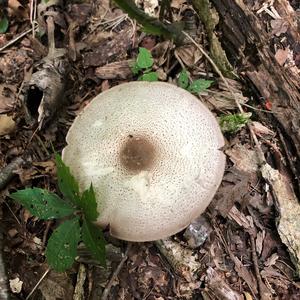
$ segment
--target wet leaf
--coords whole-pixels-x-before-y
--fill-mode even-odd
[[[85,220],[84,220],[82,228],[82,238],[84,243],[91,253],[96,260],[98,260],[104,267],[106,264],[105,242],[105,241],[101,230],[93,224]]]
[[[65,165],[61,158],[61,156],[57,154],[55,158],[56,160],[57,171],[58,181],[58,185],[61,192],[67,200],[77,205],[79,204],[80,200],[79,191],[79,187],[77,182],[71,173],[69,167]]]
[[[88,189],[84,191],[80,200],[80,204],[79,205],[83,210],[85,217],[88,221],[94,221],[97,219],[98,215],[97,208],[97,204],[94,191],[92,184],[91,184],[89,189]]]
[[[77,254],[77,246],[80,240],[80,228],[79,219],[80,218],[76,217],[61,224],[53,233],[49,239],[45,255],[48,263],[54,270],[58,272],[62,272],[71,267]]]
[[[30,211],[32,215],[37,216],[38,218],[47,220],[49,219],[65,217],[74,213],[75,209],[68,204],[55,194],[43,189],[37,188],[27,188],[29,189],[20,190],[14,193],[10,194],[10,197],[18,202],[23,205],[26,209]]]

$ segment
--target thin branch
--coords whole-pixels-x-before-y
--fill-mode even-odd
[[[128,258],[128,253],[130,249],[132,244],[130,243],[128,243],[126,250],[124,254],[124,256],[120,262],[116,269],[113,273],[102,294],[101,299],[102,300],[107,300],[109,294],[112,286],[114,282],[121,270],[124,264]]]
[[[49,272],[50,270],[50,268],[48,268],[42,276],[37,283],[33,288],[26,298],[25,300],[27,300],[31,297],[34,292],[38,287],[40,284],[44,279]]]

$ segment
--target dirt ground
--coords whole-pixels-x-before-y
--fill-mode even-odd
[[[187,39],[179,46],[168,40],[142,32],[140,26],[109,0],[63,2],[55,1],[38,6],[38,15],[34,13],[38,1],[10,0],[7,5],[2,1],[0,7],[6,10],[9,26],[5,33],[0,34],[0,162],[1,244],[6,270],[0,276],[7,281],[11,299],[149,299],[300,299],[300,284],[296,258],[290,255],[292,248],[281,240],[286,228],[277,229],[282,206],[275,196],[271,186],[259,172],[254,135],[257,139],[266,162],[275,169],[283,172],[298,196],[297,186],[284,154],[276,126],[265,117],[272,113],[272,99],[265,99],[242,76],[242,67],[246,68],[247,62],[241,58],[240,65],[233,65],[231,71],[234,76],[226,76],[227,86],[200,49]],[[49,237],[57,225],[55,221],[40,221],[8,197],[9,193],[25,187],[40,187],[57,192],[57,180],[53,149],[60,152],[65,145],[65,136],[75,117],[97,94],[121,83],[138,80],[129,66],[137,57],[139,46],[150,50],[154,59],[153,69],[158,75],[159,80],[177,84],[179,72],[186,68],[192,80],[200,78],[214,80],[213,87],[197,95],[216,116],[239,112],[232,91],[246,113],[251,111],[252,133],[246,125],[234,133],[225,133],[227,162],[223,181],[210,207],[185,230],[167,240],[150,243],[128,243],[113,239],[105,232],[108,243],[108,268],[104,269],[91,259],[85,248],[79,249],[79,257],[70,270],[61,274],[50,270],[45,260],[45,248]],[[246,1],[259,18],[263,28],[274,42],[272,51],[282,68],[291,68],[299,75],[300,61],[300,44],[288,45],[289,25],[274,21],[272,13],[276,15],[271,1]],[[166,20],[186,22],[185,30],[208,54],[210,37],[194,11],[190,1],[172,0],[170,13],[165,16]],[[148,14],[159,17],[158,1],[152,0],[136,1]],[[43,104],[41,91],[30,87],[30,82],[37,85],[45,84],[44,94],[49,96]],[[289,5],[299,14],[299,1],[291,0]],[[53,70],[59,70],[59,83],[54,80]],[[44,75],[49,81],[40,82]],[[35,29],[38,22],[39,32]]]

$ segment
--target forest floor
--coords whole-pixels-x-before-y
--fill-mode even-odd
[[[9,25],[5,33],[0,33],[0,169],[9,166],[14,175],[1,186],[4,171],[0,171],[1,237],[3,259],[6,266],[6,276],[9,283],[9,293],[16,299],[106,299],[102,292],[108,293],[107,299],[277,299],[300,299],[300,282],[297,273],[297,262],[291,260],[289,247],[283,243],[277,228],[280,208],[270,186],[259,173],[255,142],[247,125],[232,133],[225,133],[227,162],[223,181],[213,201],[207,210],[185,230],[161,243],[136,243],[130,244],[107,237],[110,243],[108,269],[104,269],[83,252],[71,269],[63,274],[50,270],[45,259],[45,248],[49,237],[57,225],[55,221],[42,221],[33,216],[25,209],[8,197],[10,193],[25,187],[38,187],[57,192],[57,178],[53,148],[60,153],[64,147],[66,134],[75,117],[95,96],[111,87],[125,82],[139,80],[133,73],[130,66],[137,58],[139,46],[151,51],[154,61],[152,69],[158,74],[158,80],[178,84],[178,76],[183,69],[187,70],[191,81],[201,78],[214,81],[213,86],[197,95],[216,116],[239,112],[236,102],[231,96],[233,90],[245,113],[251,112],[252,128],[267,162],[277,170],[280,164],[286,165],[276,126],[261,119],[259,113],[272,114],[272,100],[260,97],[255,89],[237,73],[235,77],[225,79],[230,89],[218,75],[213,67],[196,45],[187,40],[180,46],[141,31],[139,25],[108,0],[100,0],[70,3],[63,7],[59,0],[54,7],[51,1],[38,8],[38,16],[34,16],[35,1],[8,0],[7,16]],[[49,46],[51,27],[55,41],[55,54],[67,79],[64,88],[64,96],[41,107],[41,94],[27,90],[32,74],[44,66]],[[203,49],[208,49],[208,38],[203,25],[195,14],[188,0],[172,0],[171,5],[172,21],[182,21],[187,23],[186,30]],[[255,12],[269,35],[282,45],[288,26],[272,19],[272,1],[257,1],[250,9]],[[300,48],[300,44],[271,49],[282,68],[294,68],[299,75]],[[158,17],[159,8],[155,0],[137,1],[148,14]],[[299,12],[299,2],[291,0],[290,5]],[[66,60],[61,60],[58,49],[64,49]],[[50,79],[48,92],[58,87]],[[33,35],[36,20],[41,29]],[[289,170],[284,168],[288,179]],[[51,15],[53,23],[48,22]]]

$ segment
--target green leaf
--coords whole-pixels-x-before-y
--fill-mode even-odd
[[[189,91],[192,93],[198,93],[205,90],[206,89],[210,87],[213,82],[214,81],[209,80],[199,79],[194,81],[193,81],[188,88],[188,92]]]
[[[82,228],[82,238],[84,243],[91,253],[96,260],[98,260],[104,267],[106,264],[106,257],[105,246],[105,242],[102,231],[97,227],[93,224],[85,220],[84,220]]]
[[[6,33],[7,30],[9,26],[9,22],[7,17],[5,16],[3,16],[0,20],[0,33],[3,34],[1,33]]]
[[[57,173],[58,179],[58,185],[61,192],[67,200],[77,205],[79,205],[80,199],[79,191],[79,187],[77,182],[71,173],[69,167],[66,166],[62,160],[60,155],[56,154],[55,158],[56,158]]]
[[[20,190],[14,193],[10,194],[10,197],[20,203],[34,215],[41,219],[45,219],[46,220],[56,218],[61,218],[72,214],[75,210],[71,205],[60,198],[60,197],[55,194],[43,189],[37,188],[27,188],[29,189]]]
[[[89,189],[85,190],[82,195],[81,198],[80,202],[80,206],[83,210],[85,218],[89,221],[94,221],[97,219],[98,215],[97,208],[97,204],[94,191],[92,184],[91,184]]]
[[[134,75],[136,75],[142,70],[137,64],[136,62],[135,64],[131,66],[131,70]]]
[[[252,114],[250,113],[238,113],[240,114],[236,114],[224,115],[219,118],[219,122],[222,132],[226,133],[235,133],[247,124],[250,119]]]
[[[54,231],[49,240],[45,254],[47,259],[48,264],[57,272],[62,272],[71,267],[77,254],[77,246],[80,240],[80,231],[79,217],[74,218],[63,223]]]
[[[151,82],[154,81],[158,81],[158,76],[156,72],[148,72],[150,73],[146,73],[139,77],[139,80],[143,81],[147,81]]]
[[[178,80],[178,86],[184,89],[187,89],[189,82],[187,71],[184,69],[180,72]]]
[[[153,63],[153,59],[151,54],[150,51],[145,48],[141,47],[139,49],[139,54],[138,54],[136,62],[138,67],[142,69],[146,69],[152,67]]]

